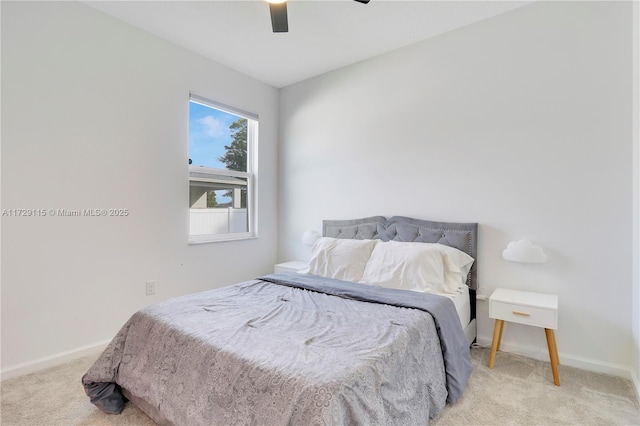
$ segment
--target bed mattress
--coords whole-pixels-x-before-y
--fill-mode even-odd
[[[459,288],[459,293],[453,294],[438,294],[447,297],[454,302],[456,312],[460,320],[460,324],[464,330],[470,322],[471,318],[471,311],[469,293],[469,289],[466,285]]]

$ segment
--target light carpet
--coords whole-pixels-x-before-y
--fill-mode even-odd
[[[473,348],[472,355],[474,370],[468,387],[460,401],[452,406],[448,406],[432,424],[438,426],[457,425],[640,425],[640,408],[630,381],[617,377],[590,372],[560,365],[561,387],[554,386],[549,363],[503,352],[498,353],[494,369],[487,368],[489,350],[481,348]],[[154,425],[153,421],[130,403],[120,415],[106,415],[93,406],[85,395],[79,380],[97,357],[90,356],[40,372],[4,381],[1,385],[1,399],[0,422],[3,426],[128,425],[133,426]]]

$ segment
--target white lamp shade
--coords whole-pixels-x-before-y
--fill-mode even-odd
[[[536,245],[527,240],[511,241],[503,252],[503,258],[508,261],[523,263],[545,263],[548,259],[542,247]]]
[[[321,236],[319,232],[315,230],[308,230],[303,233],[302,240],[303,243],[308,246],[312,246]]]

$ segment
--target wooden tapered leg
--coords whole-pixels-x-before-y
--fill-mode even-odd
[[[554,333],[552,329],[551,338],[552,336],[552,343],[553,343],[556,360],[557,365],[560,365],[560,362],[558,352],[557,344],[555,336],[555,331]]]
[[[500,351],[501,343],[502,336],[504,328],[504,320],[501,320],[500,328],[499,333],[497,347],[495,352]]]
[[[554,379],[554,383],[556,386],[560,386],[560,381],[558,371],[559,360],[556,343],[554,330],[545,328],[545,331],[548,347],[550,359]]]
[[[495,358],[497,350],[499,350],[503,327],[504,327],[504,320],[495,319],[493,338],[491,350],[488,367],[492,369],[494,365]]]

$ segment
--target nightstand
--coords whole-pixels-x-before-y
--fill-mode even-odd
[[[289,272],[296,272],[303,269],[307,268],[309,266],[308,262],[302,261],[290,261],[274,265],[274,273]]]
[[[488,368],[493,368],[496,352],[499,350],[505,321],[544,328],[555,385],[560,386],[558,371],[559,360],[557,346],[554,332],[557,328],[558,297],[554,295],[497,288],[489,298],[489,317],[495,319],[493,338]]]

